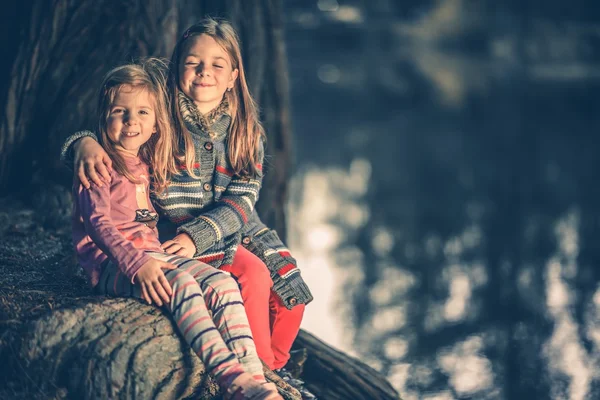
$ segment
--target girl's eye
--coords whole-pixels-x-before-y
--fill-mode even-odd
[[[116,114],[121,113],[125,110],[119,108],[117,109],[113,109],[111,113],[112,114]]]
[[[192,61],[189,61],[185,62],[185,65],[196,65],[199,63]]]
[[[217,68],[221,69],[224,67],[221,65],[214,64],[213,66]]]
[[[146,110],[141,110],[140,113],[144,115],[148,115],[150,113]]]

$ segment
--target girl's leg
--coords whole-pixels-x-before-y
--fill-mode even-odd
[[[203,362],[208,372],[212,373],[222,387],[227,388],[238,377],[244,374],[243,368],[236,356],[230,351],[216,327],[207,309],[202,291],[195,279],[185,268],[181,268],[185,263],[185,259],[180,263],[180,268],[165,271],[165,275],[171,285],[173,292],[170,303],[164,308],[169,310],[186,341]],[[98,293],[124,297],[135,297],[142,298],[139,285],[133,285],[127,277],[112,263],[108,263],[104,269],[97,287]]]
[[[270,303],[269,301],[271,329],[272,334],[271,341],[272,350],[274,355],[274,369],[278,369],[284,367],[290,358],[290,350],[294,341],[298,335],[305,307],[305,304],[298,304],[290,310],[286,308],[282,301],[275,293],[271,292]]]
[[[221,267],[221,270],[229,272],[236,278],[240,286],[245,309],[259,357],[266,363],[269,368],[273,369],[275,360],[271,346],[271,338],[269,308],[269,299],[271,290],[273,283],[268,269],[264,263],[258,257],[242,246],[238,246],[232,265]]]
[[[204,295],[204,299],[208,309],[212,314],[212,319],[229,349],[234,353],[242,364],[245,371],[251,374],[256,380],[264,381],[263,368],[257,353],[237,282],[227,273],[219,270],[211,266],[198,261],[170,255],[153,254],[154,257],[178,265],[178,270],[186,270],[198,283]]]

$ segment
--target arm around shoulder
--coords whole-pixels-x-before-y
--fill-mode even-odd
[[[66,167],[72,170],[73,168],[74,156],[73,147],[76,142],[81,138],[88,137],[98,142],[97,136],[92,132],[88,130],[82,130],[84,131],[79,131],[69,136],[65,141],[61,148],[60,159]]]

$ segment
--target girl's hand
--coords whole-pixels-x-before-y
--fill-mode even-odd
[[[142,296],[149,305],[153,302],[160,307],[163,303],[169,303],[172,293],[172,289],[162,269],[177,269],[175,265],[158,260],[152,258],[141,267],[137,272],[134,279],[141,287]]]
[[[183,257],[192,258],[196,252],[196,248],[194,243],[189,235],[185,233],[181,233],[176,236],[171,240],[166,241],[162,245],[163,250],[168,253],[173,254],[179,255]]]
[[[112,162],[109,157],[100,144],[90,137],[83,137],[75,142],[73,146],[74,154],[74,166],[75,176],[87,190],[90,188],[90,180],[101,188],[104,182],[110,182],[111,177],[109,172],[112,168]]]

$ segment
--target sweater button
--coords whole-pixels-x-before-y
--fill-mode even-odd
[[[292,297],[292,298],[289,299],[289,304],[293,306],[297,304],[297,299]]]
[[[251,243],[251,238],[249,236],[245,236],[244,238],[243,236],[242,243],[246,245],[247,245]]]
[[[205,142],[207,143],[204,143],[204,148],[208,151],[212,151],[213,147],[213,143],[209,142]]]
[[[204,191],[208,192],[212,190],[212,185],[209,183],[204,183],[203,186]]]

